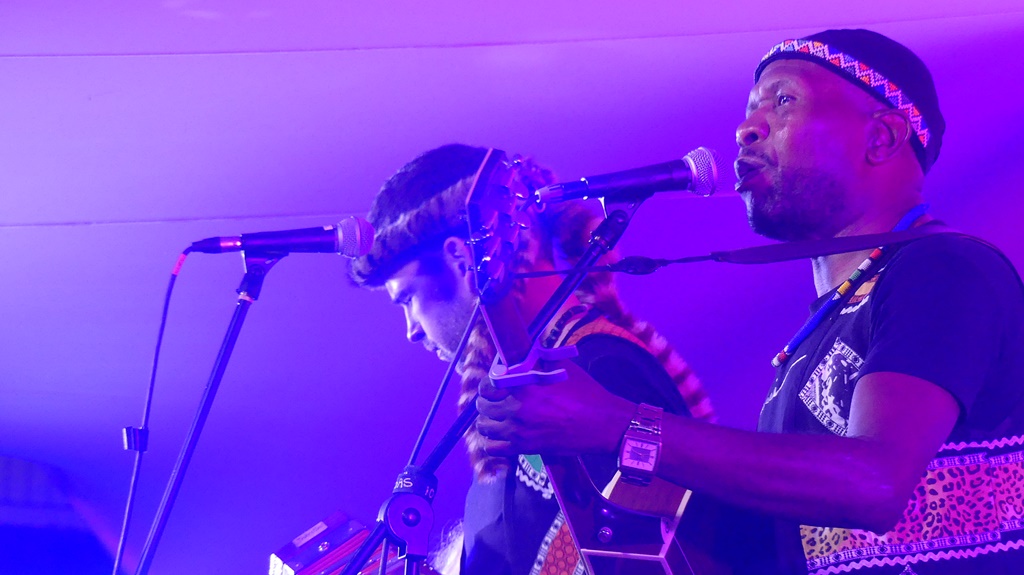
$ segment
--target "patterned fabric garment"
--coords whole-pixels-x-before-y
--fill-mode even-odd
[[[520,454],[514,467],[492,481],[475,481],[468,494],[464,527],[466,535],[464,574],[557,575],[579,575],[585,572],[556,501],[553,488],[539,456]],[[687,399],[695,398],[707,405],[702,394],[688,393],[685,399],[679,392],[680,383],[690,379],[671,372],[631,332],[608,321],[596,310],[583,306],[577,306],[562,315],[545,340],[546,345],[577,345],[580,356],[576,361],[606,388],[633,401],[665,405],[671,412],[688,413]],[[587,463],[597,483],[609,481],[616,468],[615,456],[606,456]]]
[[[894,252],[795,352],[787,365],[780,369],[762,411],[759,427],[761,431],[847,435],[852,396],[859,378],[870,372],[907,373],[941,386],[961,404],[961,416],[949,438],[930,463],[897,526],[880,535],[865,530],[780,524],[777,529],[799,544],[779,549],[782,556],[802,547],[803,556],[789,564],[804,562],[809,574],[908,574],[931,575],[972,573],[999,574],[1024,573],[1024,421],[1024,291],[1012,267],[992,247],[965,236],[947,234],[916,240]]]

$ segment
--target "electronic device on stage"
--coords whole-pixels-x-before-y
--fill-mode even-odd
[[[334,575],[340,573],[349,563],[361,545],[369,535],[369,529],[359,521],[349,518],[345,513],[338,511],[301,534],[270,556],[269,575]],[[387,559],[388,564],[386,574],[391,575],[399,575],[403,570],[403,561],[399,560],[395,547],[390,547]],[[359,573],[363,575],[375,574],[379,572],[381,553],[379,546],[372,559]]]

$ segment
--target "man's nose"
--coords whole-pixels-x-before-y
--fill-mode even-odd
[[[761,114],[753,113],[738,125],[736,132],[736,143],[741,148],[747,147],[765,139],[768,134],[768,127]]]
[[[425,338],[425,333],[419,323],[410,317],[407,317],[407,339],[412,343],[418,343]]]

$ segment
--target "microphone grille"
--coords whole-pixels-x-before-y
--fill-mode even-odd
[[[693,173],[692,186],[692,191],[697,194],[706,197],[711,195],[716,191],[719,175],[722,171],[722,161],[718,154],[714,151],[705,147],[699,147],[686,155],[683,159],[687,161]]]
[[[340,254],[350,257],[359,257],[368,254],[372,248],[375,233],[371,224],[366,220],[357,216],[350,216],[337,223],[338,230]]]

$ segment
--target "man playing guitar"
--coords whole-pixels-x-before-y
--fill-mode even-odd
[[[428,151],[407,164],[385,183],[375,199],[368,218],[377,232],[371,253],[352,262],[351,276],[358,285],[373,288],[383,287],[405,313],[408,340],[421,344],[444,360],[449,361],[473,315],[478,297],[472,286],[474,265],[465,213],[467,197],[488,150],[455,144]],[[461,560],[463,575],[486,574],[574,573],[584,571],[555,498],[551,482],[539,457],[509,449],[497,456],[484,453],[485,439],[473,428],[465,438],[475,476],[466,501]],[[543,346],[575,345],[579,355],[576,364],[619,395],[703,420],[713,419],[710,403],[689,367],[650,325],[631,316],[620,303],[609,273],[590,275],[542,333]],[[584,251],[598,217],[577,201],[522,212],[528,222],[513,263],[516,272],[553,270],[556,261],[572,263]],[[460,410],[471,404],[495,357],[495,346],[484,322],[478,319],[457,370],[461,377]],[[557,276],[517,281],[511,295],[524,319],[533,318],[560,282]],[[527,159],[512,159],[515,177],[511,185],[528,192],[554,182],[550,172]],[[614,455],[591,461],[594,475],[609,477],[616,469]],[[593,434],[592,428],[574,427],[575,441],[582,441]],[[446,565],[438,565],[444,573],[453,573]]]

